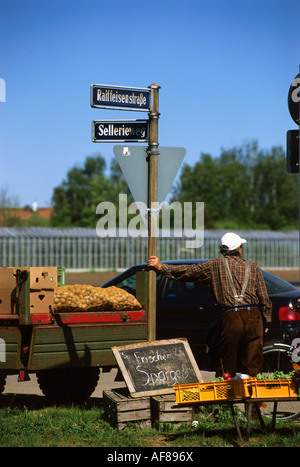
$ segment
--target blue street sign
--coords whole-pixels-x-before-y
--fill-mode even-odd
[[[100,108],[106,108],[122,110],[149,111],[150,107],[150,98],[151,90],[146,88],[119,87],[115,86],[91,84],[91,107]]]
[[[144,142],[148,141],[148,130],[149,126],[148,124],[148,120],[118,120],[114,121],[110,120],[105,120],[101,121],[92,121],[92,141],[95,142]]]

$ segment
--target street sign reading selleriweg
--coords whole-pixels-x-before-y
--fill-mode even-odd
[[[118,120],[114,121],[110,120],[105,120],[101,121],[92,121],[92,141],[95,142],[144,142],[148,141],[148,120]]]
[[[123,87],[92,84],[91,87],[91,107],[102,108],[106,108],[122,110],[149,111],[150,107],[150,96],[151,92],[150,89],[144,88]]]

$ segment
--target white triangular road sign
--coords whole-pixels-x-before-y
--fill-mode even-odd
[[[136,202],[142,202],[148,205],[148,167],[146,147],[132,146],[114,146],[113,150],[133,197]],[[171,188],[175,178],[184,158],[186,152],[185,148],[169,147],[159,147],[157,174],[157,202],[162,203],[166,198]]]

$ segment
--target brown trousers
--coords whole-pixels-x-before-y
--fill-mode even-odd
[[[260,311],[257,307],[241,308],[227,310],[222,313],[221,319],[220,334],[217,346],[220,359],[218,369],[217,367],[216,376],[222,376],[223,373],[229,373],[232,377],[237,373],[242,373],[247,374],[253,377],[262,372],[263,368],[263,323]]]

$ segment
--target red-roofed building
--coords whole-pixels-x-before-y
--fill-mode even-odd
[[[53,208],[44,207],[32,209],[30,206],[23,208],[0,208],[0,226],[23,225],[32,218],[40,218],[46,221],[50,220],[52,214]]]

